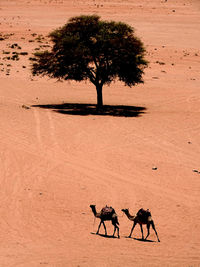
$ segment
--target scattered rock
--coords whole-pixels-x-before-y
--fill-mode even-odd
[[[165,65],[165,63],[160,61],[156,61],[156,63],[161,65]]]
[[[152,167],[152,170],[157,170],[157,167],[153,166],[155,167]]]
[[[198,173],[199,173],[199,171],[195,169],[193,169],[193,172]]]
[[[30,109],[30,107],[23,104],[22,107],[22,108],[26,109]]]
[[[21,52],[20,55],[28,55],[28,52]]]

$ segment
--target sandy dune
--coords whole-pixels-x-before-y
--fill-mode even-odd
[[[200,33],[200,3],[196,0],[154,0],[150,1],[122,0],[67,1],[43,0],[0,0],[0,7],[0,132],[1,158],[0,179],[0,267],[8,267],[50,266],[54,267],[77,266],[200,266],[200,95]],[[129,88],[118,82],[104,88],[104,104],[109,105],[123,105],[143,108],[131,117],[115,116],[77,115],[67,114],[64,103],[81,104],[96,104],[96,91],[90,83],[63,83],[31,76],[29,59],[36,49],[46,49],[49,44],[46,36],[49,32],[65,23],[72,16],[98,13],[103,19],[124,21],[135,27],[136,34],[143,40],[147,50],[147,57],[150,63],[145,75],[145,84],[133,88]],[[96,204],[99,211],[105,204],[114,206],[118,214],[120,225],[120,239],[94,235],[99,223],[89,208],[89,204]],[[135,229],[132,240],[127,238],[133,224],[121,213],[121,208],[129,208],[132,215],[141,207],[151,210],[161,242],[156,242],[156,237],[152,230],[148,242],[142,242],[139,226]],[[107,222],[108,234],[112,233],[113,227]],[[33,107],[33,105],[52,105],[45,108]],[[19,61],[10,58],[17,54],[12,52],[18,52]]]

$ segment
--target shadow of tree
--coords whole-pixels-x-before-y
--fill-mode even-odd
[[[96,105],[92,104],[71,103],[64,103],[62,104],[52,104],[36,105],[32,105],[32,107],[37,107],[47,109],[51,109],[58,113],[72,115],[79,115],[83,116],[92,115],[110,116],[127,117],[137,117],[145,113],[146,108],[144,107],[133,106],[119,105],[104,105],[101,109],[97,109]]]

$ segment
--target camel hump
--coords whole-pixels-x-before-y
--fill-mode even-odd
[[[151,220],[151,211],[150,213],[149,209],[145,210],[142,208],[137,212],[137,215],[140,219],[140,217],[145,218],[148,220]]]
[[[101,213],[103,215],[111,215],[115,213],[115,211],[112,207],[106,206],[102,208]]]

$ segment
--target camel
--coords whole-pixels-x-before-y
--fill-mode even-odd
[[[116,230],[117,228],[118,238],[120,238],[119,233],[119,228],[118,226],[119,224],[117,215],[114,209],[111,207],[105,206],[107,207],[102,208],[102,210],[98,213],[97,213],[95,205],[90,205],[90,209],[91,208],[93,213],[95,217],[100,219],[100,223],[97,230],[96,234],[99,234],[99,229],[100,231],[101,224],[103,224],[105,230],[105,234],[107,237],[107,232],[106,227],[104,221],[111,221],[114,227],[113,238],[115,235]]]
[[[127,237],[131,238],[132,233],[137,223],[138,224],[139,224],[141,229],[142,235],[142,239],[144,240],[143,230],[142,226],[143,224],[147,225],[147,235],[145,239],[146,240],[150,233],[150,226],[152,226],[153,230],[154,230],[157,237],[158,242],[160,242],[159,238],[158,237],[157,231],[156,231],[154,222],[151,216],[151,214],[149,210],[140,209],[137,213],[137,214],[133,216],[131,215],[130,214],[128,209],[122,209],[122,213],[123,211],[127,216],[129,220],[133,221],[133,226],[131,230],[130,235]]]

